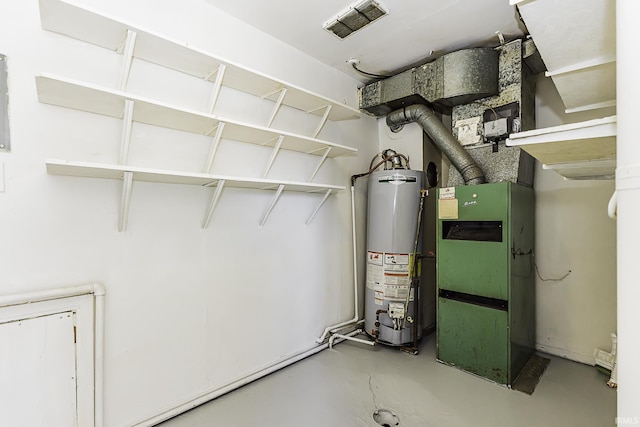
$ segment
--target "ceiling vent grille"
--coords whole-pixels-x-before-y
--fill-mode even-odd
[[[370,24],[376,20],[388,14],[388,11],[379,3],[373,0],[363,0],[352,5],[347,9],[342,12],[335,18],[330,20],[323,25],[324,29],[343,39],[353,33]]]

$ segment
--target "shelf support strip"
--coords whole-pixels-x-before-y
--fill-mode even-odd
[[[330,152],[332,147],[326,147],[322,156],[318,164],[309,179],[309,182],[313,180],[320,168],[325,161]]]
[[[123,54],[123,63],[120,80],[119,87],[120,91],[125,91],[128,81],[131,66],[133,58],[133,53],[135,45],[137,34],[135,31],[127,30],[127,34]]]
[[[206,212],[202,224],[202,228],[203,230],[207,228],[210,222],[213,213],[218,203],[221,194],[227,180],[220,180],[217,185],[216,188]]]
[[[275,206],[281,195],[282,191],[283,191],[285,186],[284,184],[280,184],[278,188],[274,197],[269,205],[266,209],[261,218],[259,221],[259,225],[262,226],[265,224],[272,210]]]
[[[266,168],[263,174],[263,178],[266,178],[277,156],[282,145],[283,139],[284,141],[284,136],[280,135],[276,144],[273,149],[272,154],[269,160]]]
[[[332,108],[332,105],[327,105],[323,114],[317,128],[316,129],[313,134],[313,138],[316,138],[326,123],[329,115]]]
[[[217,127],[209,154],[208,155],[206,164],[204,169],[204,173],[210,173],[214,160],[216,154],[221,140],[225,125],[225,122],[220,122]]]
[[[118,231],[121,232],[125,230],[127,226],[128,215],[130,203],[132,189],[133,179],[133,172],[125,171],[123,177],[123,187],[121,199],[120,213],[119,220]]]
[[[213,89],[209,102],[208,109],[209,114],[213,114],[214,109],[220,92],[224,76],[226,69],[226,65],[221,63],[217,69],[216,76]]]
[[[320,202],[313,212],[309,217],[305,223],[305,225],[309,225],[313,220],[318,212],[325,202],[331,193],[333,189],[327,189],[324,196],[321,200]]]
[[[267,124],[267,127],[270,127],[273,121],[283,102],[285,96],[287,92],[287,88],[283,88],[271,94],[266,95],[262,97],[263,99],[275,93],[280,92],[280,94],[278,98],[275,103],[273,110]]]
[[[126,99],[125,102],[123,117],[123,126],[122,131],[120,151],[119,160],[119,164],[123,165],[127,163],[128,159],[133,121],[134,101]]]

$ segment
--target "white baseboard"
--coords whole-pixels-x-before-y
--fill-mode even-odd
[[[565,349],[547,345],[536,343],[536,350],[555,356],[556,356],[574,361],[588,365],[593,366],[595,365],[595,357],[593,353],[588,355]]]

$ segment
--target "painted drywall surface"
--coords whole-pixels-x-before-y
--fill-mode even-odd
[[[0,193],[0,233],[3,243],[1,248],[0,293],[9,294],[97,281],[106,286],[106,426],[130,426],[184,403],[248,373],[310,347],[326,325],[353,316],[349,192],[332,195],[310,226],[303,225],[321,198],[318,194],[284,193],[264,228],[257,224],[273,193],[226,188],[207,230],[199,228],[213,189],[134,182],[128,229],[122,233],[116,232],[122,182],[47,175],[44,163],[47,158],[116,163],[122,124],[119,120],[38,103],[34,77],[44,71],[113,88],[117,87],[122,57],[108,50],[40,29],[38,1],[30,0],[1,5],[4,22],[0,29],[0,52],[8,56],[12,152],[0,154],[5,170],[5,192]],[[331,97],[354,102],[357,82],[198,1],[119,0],[110,2],[85,0],[84,4]],[[210,138],[135,123],[129,164],[199,172],[210,147]],[[366,168],[378,145],[375,120],[365,116],[359,120],[328,124],[319,137],[360,149],[358,156],[327,161],[314,181],[348,186],[350,174]],[[128,91],[203,110],[211,89],[210,83],[139,61],[133,65]],[[271,153],[268,148],[223,140],[212,171],[259,178]],[[221,94],[219,114],[261,124],[270,114],[270,106],[242,93],[226,90]],[[281,152],[269,177],[306,180],[319,158],[298,153]],[[275,125],[310,134],[318,119],[284,107]]]
[[[535,177],[536,202],[536,240],[535,259],[540,275],[536,280],[537,304],[537,347],[543,351],[586,363],[594,363],[593,350],[599,348],[610,350],[611,343],[610,334],[616,331],[616,222],[607,217],[607,205],[614,189],[614,181],[567,181],[553,171],[545,170],[538,163]],[[536,115],[537,128],[542,128],[616,114],[612,111],[602,110],[579,114],[565,114],[562,102],[551,80],[540,75],[537,84]],[[553,281],[566,275],[572,271],[564,280]]]

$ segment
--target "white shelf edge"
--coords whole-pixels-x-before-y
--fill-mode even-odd
[[[322,117],[324,105],[332,105],[330,120],[347,120],[359,118],[362,114],[358,109],[288,83],[263,73],[221,58],[183,42],[159,35],[153,31],[142,28],[104,14],[71,1],[61,0],[39,0],[42,29],[54,32],[116,51],[120,48],[128,30],[138,33],[137,43],[144,46],[145,40],[154,45],[152,49],[136,49],[135,57],[202,78],[206,78],[220,65],[225,65],[232,80],[234,73],[238,75],[237,81],[252,77],[254,89],[268,87],[264,90],[248,90],[240,84],[234,82],[224,85],[259,96],[272,92],[274,87],[280,89],[285,87],[294,95],[284,100],[284,104]],[[172,61],[173,55],[165,54],[169,50],[179,52],[183,65]],[[183,66],[185,62],[205,64],[205,70]],[[107,34],[101,34],[100,30],[112,32]]]
[[[609,100],[599,102],[592,104],[577,106],[565,109],[565,113],[570,114],[572,113],[588,111],[600,109],[616,107],[617,103],[618,102],[615,99]]]
[[[140,96],[46,73],[36,76],[36,85],[40,102],[118,118],[122,117],[125,101],[131,100],[139,107],[146,108],[151,111],[146,117],[134,114],[134,121],[203,135],[207,134],[220,123],[226,123],[226,134],[222,138],[262,145],[270,145],[270,141],[284,135],[283,149],[317,155],[321,155],[326,147],[331,147],[330,157],[335,157],[356,154],[358,149],[289,132],[246,123],[213,115],[207,114]],[[234,137],[234,133],[246,135],[248,131],[256,134],[252,139]],[[157,112],[171,112],[175,120],[171,123],[166,114],[158,115]]]
[[[225,181],[225,187],[231,187],[264,190],[277,190],[280,185],[284,185],[284,191],[291,191],[315,193],[323,193],[328,190],[339,191],[346,190],[345,186],[311,183],[283,180],[238,177],[213,174],[195,173],[156,169],[152,168],[89,162],[70,161],[57,159],[47,159],[45,163],[49,174],[54,175],[122,180],[126,171],[132,173],[133,181],[139,181],[174,184],[195,185],[206,187],[215,187],[219,181]]]
[[[616,159],[602,159],[568,163],[546,164],[542,164],[543,170],[552,170],[564,177],[565,180],[608,180],[615,179]]]
[[[616,62],[615,54],[611,55],[605,55],[597,57],[590,58],[582,61],[578,63],[566,65],[561,68],[546,71],[545,74],[546,77],[553,77],[561,75],[574,73],[578,73],[587,69],[602,67]]]
[[[543,170],[553,170],[568,180],[611,179],[615,176],[615,142],[617,131],[617,122],[616,115],[604,118],[511,134],[507,140],[506,145],[520,147],[542,163]]]
[[[568,170],[573,169],[584,169],[585,167],[598,168],[611,168],[615,169],[616,163],[616,159],[601,159],[599,160],[594,160],[588,161],[567,163],[545,164],[542,165],[542,168],[546,170],[557,170],[564,169]]]
[[[604,118],[546,128],[532,130],[518,133],[514,133],[510,135],[506,142],[506,146],[517,146],[549,143],[561,141],[585,139],[587,138],[610,137],[615,137],[617,133],[617,120],[616,115]]]

